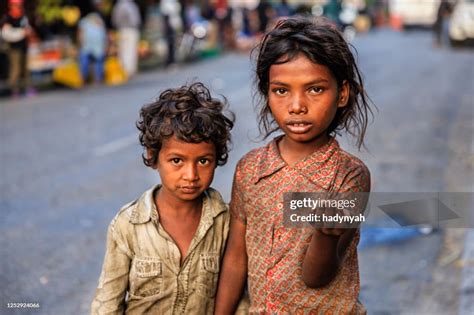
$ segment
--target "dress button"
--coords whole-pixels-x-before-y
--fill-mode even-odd
[[[275,305],[271,302],[267,301],[266,303],[266,307],[267,311],[271,311],[269,312],[274,313],[276,309]]]

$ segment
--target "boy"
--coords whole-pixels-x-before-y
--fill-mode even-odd
[[[106,254],[97,290],[92,305],[91,314],[145,314],[212,314],[221,260],[228,233],[229,215],[226,205],[218,192],[210,187],[216,166],[225,164],[228,156],[228,144],[234,119],[232,112],[228,118],[223,113],[224,103],[217,99],[212,98],[207,88],[200,83],[164,91],[156,102],[144,106],[140,112],[140,119],[137,123],[140,142],[147,152],[142,155],[145,165],[157,170],[162,183],[148,190],[137,200],[123,207],[112,221],[108,230]]]

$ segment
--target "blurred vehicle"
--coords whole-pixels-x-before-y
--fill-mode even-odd
[[[401,23],[402,27],[409,26],[432,26],[436,22],[438,9],[441,2],[441,0],[389,0],[389,7],[390,15],[399,19]]]
[[[456,44],[463,41],[470,39],[474,39],[474,0],[458,0],[458,1],[452,13],[450,21],[449,30],[449,37],[452,44]]]

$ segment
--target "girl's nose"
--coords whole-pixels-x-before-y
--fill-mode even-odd
[[[191,163],[189,163],[184,170],[183,179],[190,181],[195,181],[200,178],[199,177],[197,166]]]
[[[307,112],[307,108],[305,102],[304,97],[301,96],[297,94],[290,100],[289,110],[288,108],[290,114],[300,114],[305,113]]]

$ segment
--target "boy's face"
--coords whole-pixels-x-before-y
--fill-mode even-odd
[[[329,69],[325,66],[314,63],[303,54],[299,54],[293,59],[285,63],[271,65],[269,72],[269,88],[268,103],[274,118],[279,126],[285,134],[289,142],[319,144],[327,140],[326,131],[333,120],[339,107],[343,107],[347,105],[349,89],[346,82],[339,90],[336,81]]]
[[[158,157],[156,168],[159,172],[162,184],[162,193],[172,200],[179,202],[196,201],[203,191],[209,187],[213,179],[214,173],[216,166],[216,153],[215,144],[206,142],[191,143],[180,140],[173,136],[163,142]]]

